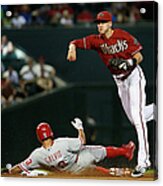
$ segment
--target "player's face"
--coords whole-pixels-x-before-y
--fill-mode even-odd
[[[97,23],[98,32],[101,34],[105,34],[109,31],[112,26],[112,22],[110,21],[108,22],[101,22]]]

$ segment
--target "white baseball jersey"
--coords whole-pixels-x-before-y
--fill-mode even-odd
[[[54,168],[55,170],[64,171],[74,172],[78,172],[90,166],[95,162],[99,162],[100,161],[106,157],[106,152],[105,147],[101,146],[83,146],[80,139],[78,138],[57,138],[59,139],[55,139],[53,145],[47,149],[46,150],[43,146],[34,150],[27,159],[19,164],[19,167],[24,171],[28,172],[29,169],[37,168],[41,166],[49,167],[50,168]]]

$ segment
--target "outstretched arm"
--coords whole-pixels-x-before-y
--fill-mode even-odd
[[[74,118],[73,122],[72,120],[71,123],[74,127],[75,128],[78,130],[78,137],[81,141],[83,145],[84,144],[86,143],[86,139],[83,127],[83,125],[82,121],[78,118]]]
[[[79,129],[78,132],[78,137],[82,142],[82,144],[86,144],[86,140],[85,133],[83,129]]]
[[[78,39],[71,41],[68,47],[68,51],[67,58],[68,61],[76,61],[77,57],[77,48],[82,49],[88,50],[89,49],[94,49],[94,45],[95,43],[94,41],[96,37],[97,39],[97,36],[95,35],[90,35],[85,37],[84,37],[80,39]]]
[[[7,171],[11,174],[16,174],[22,172],[22,169],[18,166],[20,165],[16,165],[14,166]]]

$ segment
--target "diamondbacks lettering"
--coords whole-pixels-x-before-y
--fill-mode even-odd
[[[117,53],[122,52],[125,50],[127,50],[128,47],[127,40],[117,40],[117,43],[114,44],[109,46],[107,45],[109,44],[105,43],[101,45],[100,46],[100,47],[104,54],[113,54]]]

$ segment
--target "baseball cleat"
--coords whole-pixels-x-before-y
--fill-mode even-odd
[[[136,167],[132,173],[131,174],[132,177],[137,178],[143,176],[146,171],[147,171],[149,167]]]
[[[133,158],[135,149],[135,145],[133,141],[130,141],[128,144],[124,145],[121,146],[126,149],[126,153],[125,156],[130,162]]]

